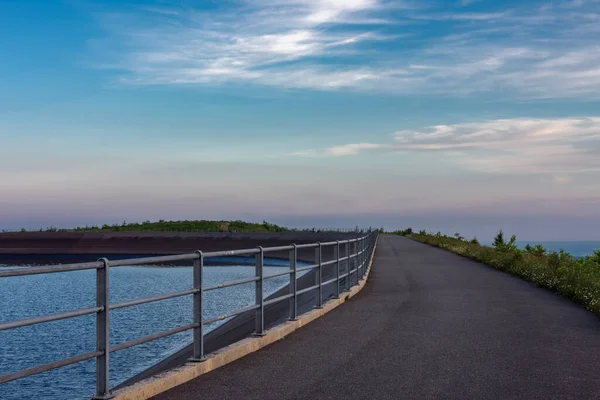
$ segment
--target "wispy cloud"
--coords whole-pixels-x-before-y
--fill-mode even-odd
[[[562,3],[543,3],[488,12],[469,12],[446,3],[427,8],[410,7],[403,3],[379,0],[245,0],[235,3],[225,3],[216,10],[173,8],[152,8],[129,14],[105,14],[102,18],[106,27],[115,34],[111,47],[119,54],[112,66],[120,71],[120,82],[141,85],[172,85],[240,83],[324,90],[348,89],[406,94],[449,94],[468,95],[491,92],[543,98],[598,97],[600,93],[600,49],[595,38],[600,32],[600,1],[584,0]]]
[[[293,155],[311,157],[334,156],[342,156],[355,155],[368,150],[384,149],[390,147],[382,144],[366,143],[352,143],[354,144],[349,144],[331,147],[326,149],[322,151],[312,150],[299,151],[291,154]]]
[[[587,118],[541,119],[506,119],[450,125],[439,125],[417,130],[404,130],[396,132],[393,141],[386,143],[362,143],[341,145],[321,150],[313,150],[299,154],[314,156],[345,156],[367,151],[436,153],[444,157],[448,157],[476,171],[498,173],[549,174],[557,184],[570,182],[569,174],[590,173],[600,173],[600,129],[600,116]]]
[[[333,59],[355,53],[354,47],[362,42],[389,40],[395,37],[378,34],[372,26],[387,23],[384,19],[375,18],[380,7],[376,0],[324,1],[292,0],[255,1],[249,0],[241,8],[228,8],[220,13],[212,13],[189,9],[185,14],[179,12],[176,18],[164,18],[158,26],[122,31],[115,24],[111,24],[119,34],[127,36],[131,45],[123,53],[116,67],[130,72],[121,79],[126,83],[149,84],[176,84],[209,83],[228,81],[251,81],[263,84],[296,87],[315,87],[326,88],[352,86],[358,81],[370,78],[368,68],[361,66],[354,68],[330,68],[314,60],[318,57]],[[145,17],[135,14],[124,17],[134,26],[140,26]],[[312,60],[300,66],[293,63]],[[115,15],[108,15],[107,20],[115,19]],[[341,26],[347,27],[341,31],[334,28]],[[176,12],[160,10],[161,14]]]

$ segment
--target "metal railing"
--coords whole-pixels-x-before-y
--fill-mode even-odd
[[[289,299],[289,320],[296,320],[298,316],[298,295],[316,290],[316,308],[323,308],[323,287],[336,282],[333,298],[340,298],[340,283],[345,279],[346,291],[357,284],[366,273],[377,235],[377,230],[354,239],[340,240],[323,243],[317,243],[226,251],[208,252],[197,251],[189,254],[115,260],[101,259],[95,262],[71,264],[49,267],[37,267],[0,271],[0,278],[96,269],[96,306],[0,324],[0,331],[92,314],[96,314],[96,350],[42,365],[0,376],[1,384],[95,358],[96,362],[96,390],[93,399],[107,399],[112,397],[109,381],[110,354],[138,345],[193,329],[193,355],[190,361],[200,362],[205,360],[204,345],[204,329],[206,325],[227,319],[249,311],[255,311],[255,336],[265,335],[264,310],[266,306]],[[125,301],[109,304],[109,269],[115,267],[174,262],[186,260],[193,261],[193,285],[191,289],[135,300]],[[109,311],[189,295],[193,295],[193,323],[115,345],[110,346],[109,323]],[[245,284],[255,282],[255,304],[251,306],[208,319],[203,318],[204,292]],[[255,277],[227,282],[212,286],[203,286],[204,261],[207,257],[255,256]],[[264,255],[269,253],[289,251],[289,271],[264,275]],[[263,280],[286,275],[290,276],[288,293],[265,301]],[[298,291],[298,273],[316,269],[316,284]],[[298,253],[300,249],[315,249],[314,264],[298,268]],[[334,265],[335,277],[323,282],[323,266]],[[323,261],[323,248],[333,247],[333,260]],[[344,261],[347,266],[343,274],[339,269]],[[341,257],[342,246],[345,256]]]

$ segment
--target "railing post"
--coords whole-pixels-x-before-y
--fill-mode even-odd
[[[359,253],[358,257],[357,266],[357,279],[356,277],[357,284],[359,283],[362,278],[360,274],[362,265],[362,254],[359,252],[361,252],[362,244],[362,239],[359,238],[357,242],[357,252]]]
[[[366,275],[367,268],[368,262],[368,250],[367,252],[368,246],[368,241],[366,236],[363,240],[364,257],[363,272],[363,279]]]
[[[363,276],[365,276],[367,271],[369,260],[369,256],[368,249],[369,247],[368,242],[368,238],[365,238],[364,241],[364,248],[365,250],[364,255],[364,259]]]
[[[297,320],[297,246],[298,245],[294,244],[289,256],[290,264],[290,271],[291,269],[289,291],[292,296],[290,299],[290,315],[289,320],[293,321]]]
[[[197,324],[193,332],[193,355],[190,361],[195,362],[201,362],[206,360],[204,352],[203,316],[203,277],[204,257],[202,251],[196,251],[198,258],[194,259],[193,272],[193,288],[197,290],[193,296],[193,319],[195,324]]]
[[[356,254],[357,254],[356,261],[356,284],[358,285],[360,281],[360,264],[361,260],[360,247],[360,239],[358,239],[355,244]]]
[[[370,263],[371,259],[371,235],[369,235],[369,237],[367,240],[367,250],[366,257],[367,257],[365,269],[365,274],[366,274],[369,268]]]
[[[346,250],[347,266],[346,270],[347,274],[346,281],[346,291],[350,291],[350,280],[351,276],[350,274],[351,268],[350,247],[350,240],[347,240],[346,245]]]
[[[377,237],[377,233],[376,235],[374,231],[372,234],[373,235],[369,240],[369,263],[371,262],[371,258],[373,255],[373,250],[375,247],[375,240]]]
[[[355,255],[354,261],[355,259],[356,271],[355,270],[356,277],[356,284],[358,284],[358,272],[359,260],[358,249],[358,239],[354,242],[353,251]]]
[[[360,270],[362,265],[362,254],[360,254],[361,244],[361,239],[359,238],[356,243],[357,249],[357,259],[356,278],[356,282],[358,285],[361,278],[360,274]]]
[[[318,309],[322,308],[322,302],[323,298],[322,291],[322,246],[321,242],[318,242],[318,246],[315,251],[315,263],[318,264],[318,274],[317,272],[318,289],[316,307]]]
[[[335,252],[336,264],[336,278],[335,297],[333,298],[339,299],[340,295],[340,242],[338,239],[336,242]]]
[[[96,349],[104,354],[96,356],[96,392],[93,399],[108,399],[114,396],[110,394],[109,371],[110,348],[109,333],[109,261],[105,258],[99,259],[104,265],[96,270],[96,306],[103,309],[96,314]]]
[[[362,238],[361,239],[360,245],[361,253],[361,266],[360,275],[361,281],[364,276],[365,266],[365,253],[366,255],[365,246],[365,241],[364,237]]]
[[[356,243],[357,260],[356,275],[356,283],[358,286],[360,279],[360,273],[361,261],[360,246],[361,248],[360,238],[359,238]]]
[[[365,240],[365,260],[364,275],[366,276],[368,270],[370,259],[370,235],[371,237],[370,233],[369,235]]]
[[[263,291],[264,275],[264,251],[262,247],[258,247],[259,252],[255,257],[255,271],[257,279],[255,289],[256,305],[259,307],[256,309],[255,326],[255,336],[264,336],[264,295]]]

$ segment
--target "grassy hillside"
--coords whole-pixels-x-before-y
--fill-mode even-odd
[[[541,287],[547,288],[557,293],[567,297],[584,306],[589,310],[600,316],[600,250],[596,250],[593,255],[577,259],[565,251],[549,252],[541,245],[528,245],[521,251],[516,245],[516,238],[514,234],[507,242],[502,231],[495,237],[493,247],[480,245],[476,238],[468,240],[457,233],[454,237],[422,231],[416,233],[409,229],[393,233],[409,237],[414,240],[447,250],[459,255],[472,259],[497,269],[510,273]]]
[[[51,227],[46,229],[42,229],[42,231],[79,232],[249,232],[283,232],[290,231],[290,229],[266,222],[260,223],[250,223],[242,221],[211,221],[203,220],[167,221],[161,220],[154,222],[147,221],[139,223],[130,223],[124,222],[121,224],[79,227],[71,229],[59,229]]]
[[[325,229],[292,229],[263,221],[263,223],[252,223],[241,221],[217,221],[201,220],[169,221],[160,220],[155,222],[146,221],[139,223],[128,223],[125,221],[121,224],[78,227],[70,229],[55,228],[55,227],[44,228],[34,231],[47,232],[226,232],[237,233],[286,232],[347,232],[347,230]],[[358,232],[360,228],[356,227],[354,231]],[[26,232],[26,229],[21,229],[22,232]]]

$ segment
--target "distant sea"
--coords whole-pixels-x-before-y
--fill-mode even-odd
[[[575,257],[584,257],[593,254],[594,250],[600,250],[600,241],[528,241],[517,241],[517,245],[521,248],[523,248],[528,244],[532,245],[540,244],[545,247],[549,251],[558,251],[562,249]],[[484,242],[481,244],[491,246],[493,242]]]

